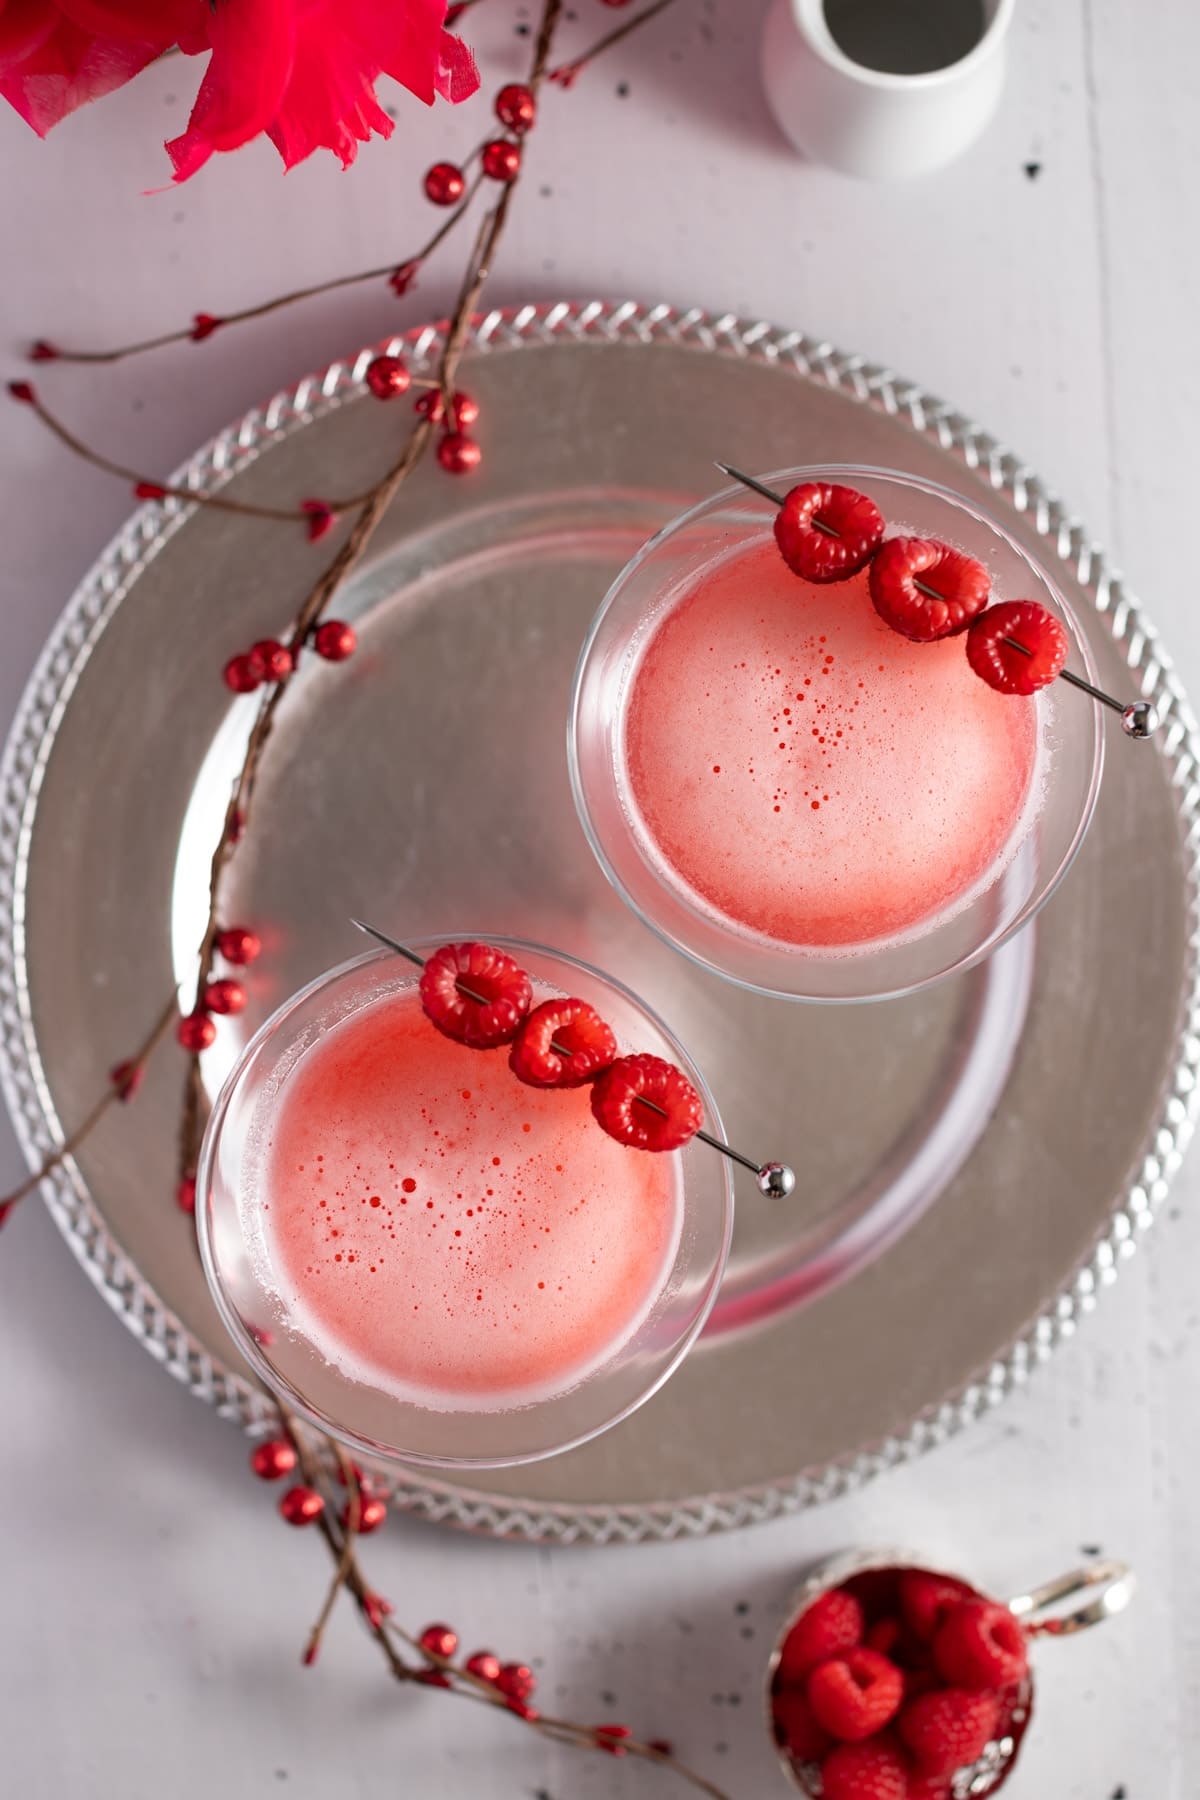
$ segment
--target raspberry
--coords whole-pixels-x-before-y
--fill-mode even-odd
[[[867,1629],[864,1640],[867,1647],[885,1656],[891,1657],[901,1643],[903,1632],[903,1627],[900,1620],[892,1615],[878,1620]]]
[[[1070,648],[1066,632],[1059,620],[1043,606],[1033,601],[1015,601],[990,607],[972,623],[967,639],[967,658],[973,670],[989,685],[1002,693],[1029,696],[1056,679],[1065,663]]]
[[[905,1762],[900,1752],[885,1736],[860,1743],[838,1745],[821,1764],[822,1792],[824,1800],[907,1800],[908,1778]]]
[[[1008,1608],[979,1598],[963,1601],[947,1614],[933,1640],[933,1653],[938,1669],[947,1681],[966,1688],[998,1689],[1020,1682],[1028,1671],[1027,1642],[1021,1625]]]
[[[949,1776],[943,1775],[922,1775],[910,1771],[907,1793],[907,1800],[952,1800]]]
[[[950,1774],[977,1761],[996,1731],[1000,1715],[999,1701],[993,1694],[946,1687],[923,1695],[907,1704],[901,1712],[898,1727],[900,1736],[916,1758],[922,1774]]]
[[[894,630],[915,642],[933,641],[965,630],[986,605],[990,586],[988,572],[981,563],[944,543],[909,537],[895,537],[882,544],[869,566],[869,587],[876,612]]]
[[[792,1757],[801,1762],[818,1762],[833,1748],[834,1740],[818,1723],[804,1691],[797,1688],[784,1690],[776,1694],[773,1701],[773,1716],[777,1735]]]
[[[781,1687],[799,1686],[817,1664],[855,1649],[862,1641],[864,1623],[861,1605],[853,1596],[839,1589],[832,1589],[819,1597],[803,1612],[791,1629],[784,1643],[776,1675],[776,1684]]]
[[[519,1079],[535,1087],[570,1087],[582,1085],[613,1062],[618,1051],[614,1033],[591,1005],[578,999],[549,1000],[534,1008],[521,1027],[510,1053],[510,1066]]]
[[[776,540],[785,562],[796,574],[817,584],[844,580],[863,567],[882,542],[885,526],[881,513],[871,500],[847,487],[825,482],[805,482],[789,491],[777,513],[774,528]]]
[[[654,1055],[642,1054],[617,1058],[596,1081],[591,1097],[592,1114],[608,1134],[627,1146],[658,1152],[679,1149],[695,1135],[703,1120],[702,1102],[694,1087],[677,1067]]]
[[[477,1048],[490,1048],[514,1039],[531,1004],[532,988],[528,975],[504,952],[479,942],[443,945],[427,959],[419,984],[423,1008],[434,1025],[448,1037]]]
[[[931,1640],[948,1612],[970,1596],[970,1591],[962,1584],[950,1578],[919,1570],[907,1570],[901,1577],[899,1588],[900,1605],[905,1618],[915,1634],[923,1643]]]
[[[903,1676],[893,1663],[877,1651],[861,1646],[818,1665],[809,1676],[806,1692],[817,1722],[838,1739],[847,1742],[861,1741],[881,1731],[900,1708],[904,1692]]]

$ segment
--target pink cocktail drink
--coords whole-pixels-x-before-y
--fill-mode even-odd
[[[597,1128],[585,1089],[535,1090],[514,1078],[505,1052],[474,1051],[439,1034],[425,1015],[414,986],[382,996],[320,1037],[283,1084],[265,1128],[260,1247],[291,1324],[350,1377],[429,1408],[517,1407],[565,1391],[614,1356],[643,1322],[674,1264],[683,1195],[677,1157],[632,1152]]]
[[[1037,702],[996,693],[973,674],[958,640],[915,644],[884,625],[871,604],[865,571],[832,587],[801,580],[787,568],[769,539],[722,557],[669,598],[630,680],[621,749],[631,820],[663,876],[735,930],[815,950],[846,949],[923,928],[958,906],[1019,842],[1036,796]]]
[[[624,568],[597,612],[577,666],[568,734],[569,769],[580,822],[603,869],[626,903],[668,942],[711,970],[759,991],[798,999],[854,1002],[908,993],[981,960],[1035,914],[1070,865],[1089,822],[1099,788],[1104,744],[1096,705],[1055,679],[1068,659],[1085,680],[1096,678],[1087,646],[1064,598],[1040,564],[970,500],[922,480],[874,468],[792,469],[710,498],[667,525]]]
[[[670,1376],[700,1331],[716,1297],[733,1231],[730,1165],[693,1135],[701,1119],[719,1134],[720,1117],[699,1073],[665,1025],[622,985],[571,958],[529,943],[409,945],[427,964],[422,991],[413,968],[397,955],[368,956],[324,975],[281,1007],[248,1044],[213,1107],[198,1171],[197,1225],[206,1275],[224,1321],[255,1372],[292,1409],[364,1454],[449,1466],[492,1466],[538,1459],[587,1440],[638,1407]],[[445,974],[468,952],[467,989],[505,967],[506,995],[521,994],[506,1034],[478,1035],[485,1012]],[[667,1111],[626,1112],[634,1077],[652,1082]],[[540,1086],[570,1054],[583,1064],[564,1073],[580,1085]]]

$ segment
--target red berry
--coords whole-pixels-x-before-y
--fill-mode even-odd
[[[578,999],[549,1000],[534,1008],[522,1025],[510,1053],[510,1066],[519,1079],[535,1087],[570,1087],[582,1085],[613,1062],[618,1051],[614,1033],[591,1005]]]
[[[622,1740],[632,1737],[631,1728],[623,1724],[596,1725],[593,1729],[598,1748],[618,1757],[626,1755],[627,1751]]]
[[[500,1692],[510,1701],[525,1702],[536,1688],[536,1677],[527,1665],[516,1663],[502,1665],[496,1679],[496,1684]]]
[[[411,385],[411,376],[406,364],[399,356],[384,354],[374,358],[366,368],[365,378],[371,393],[382,401],[405,393]]]
[[[279,1479],[293,1470],[297,1462],[297,1454],[292,1444],[285,1437],[262,1441],[251,1452],[250,1465],[253,1473],[261,1479],[269,1481]]]
[[[28,354],[31,361],[46,361],[58,359],[61,354],[58,348],[47,340],[40,339],[31,344]]]
[[[781,1690],[773,1696],[772,1709],[777,1736],[793,1758],[801,1762],[819,1762],[833,1746],[834,1739],[818,1723],[805,1693],[799,1688]]]
[[[225,322],[223,318],[202,312],[194,315],[193,324],[190,335],[193,341],[202,341],[211,335],[220,326]]]
[[[419,1672],[415,1678],[420,1684],[442,1688],[450,1688],[452,1683],[448,1675],[439,1669],[428,1668]]]
[[[537,1709],[519,1699],[510,1698],[505,1701],[507,1709],[526,1721],[536,1721],[540,1715]]]
[[[901,1575],[898,1589],[901,1610],[910,1628],[921,1642],[928,1643],[950,1610],[970,1596],[971,1590],[956,1580],[923,1570],[907,1570]]]
[[[480,415],[480,407],[478,401],[467,392],[455,392],[452,402],[452,413],[455,426],[460,432],[468,429],[477,422]]]
[[[516,134],[523,135],[533,127],[536,117],[536,99],[531,90],[523,84],[513,83],[505,86],[497,93],[494,105],[495,114],[501,124]]]
[[[262,661],[254,651],[236,655],[227,662],[223,670],[224,683],[236,694],[245,694],[255,691],[264,681],[265,671]]]
[[[907,1800],[908,1773],[902,1753],[885,1737],[859,1743],[838,1745],[821,1764],[822,1800]]]
[[[295,663],[292,651],[277,639],[266,639],[254,644],[251,654],[257,657],[262,667],[264,679],[276,683],[283,681],[294,672]]]
[[[419,985],[424,1010],[434,1025],[448,1037],[477,1048],[489,1048],[513,1040],[532,1002],[532,988],[528,975],[507,954],[491,946],[472,942],[444,945],[427,959]]]
[[[932,1774],[953,1774],[958,1768],[970,1765],[978,1759],[996,1732],[1000,1716],[1000,1703],[994,1694],[947,1687],[924,1694],[905,1705],[899,1719],[898,1734],[915,1756],[922,1772]]]
[[[387,1503],[380,1497],[364,1493],[360,1495],[357,1531],[359,1535],[369,1535],[382,1525],[387,1515]],[[348,1501],[343,1508],[340,1517],[343,1527],[349,1529],[351,1516],[350,1505]]]
[[[289,1489],[279,1502],[280,1515],[292,1526],[305,1526],[311,1524],[324,1512],[325,1502],[322,1496],[310,1486],[298,1485]]]
[[[247,928],[236,926],[220,931],[217,938],[217,947],[222,957],[228,962],[236,966],[247,966],[253,963],[261,953],[261,941],[257,934]]]
[[[188,1176],[180,1179],[176,1188],[176,1203],[180,1210],[188,1214],[194,1214],[196,1205],[197,1183],[194,1176]]]
[[[827,482],[806,482],[789,491],[775,517],[775,538],[784,560],[795,574],[818,584],[844,580],[864,566],[882,542],[885,526],[880,511],[870,499],[847,487]]]
[[[679,1068],[657,1056],[642,1054],[618,1058],[599,1076],[592,1090],[591,1105],[594,1118],[609,1135],[627,1146],[657,1152],[677,1150],[690,1140],[703,1123],[703,1107],[699,1094]]]
[[[442,469],[454,474],[463,474],[471,472],[478,468],[482,460],[482,451],[478,442],[462,432],[446,433],[438,444],[437,457]]]
[[[357,636],[352,626],[345,622],[336,620],[326,620],[316,628],[313,639],[314,648],[320,657],[332,662],[344,661],[354,654],[357,647]]]
[[[335,522],[336,514],[326,501],[311,498],[300,501],[300,511],[307,517],[307,534],[310,542],[318,541],[331,530]]]
[[[110,1072],[110,1080],[117,1093],[117,1097],[124,1103],[133,1100],[140,1088],[145,1078],[145,1065],[136,1061],[128,1060],[117,1064]]]
[[[855,1648],[817,1665],[808,1678],[807,1695],[817,1722],[841,1741],[860,1741],[880,1732],[900,1708],[904,1690],[902,1673],[883,1654],[865,1647]]]
[[[436,424],[442,421],[444,414],[444,401],[440,390],[428,389],[419,395],[414,404],[414,411],[418,416],[432,420]]]
[[[967,657],[973,670],[994,689],[1007,694],[1030,696],[1055,679],[1065,664],[1069,650],[1067,634],[1059,620],[1043,606],[1030,600],[993,605],[973,622],[967,638]]]
[[[424,177],[424,191],[429,201],[440,206],[452,206],[462,198],[465,190],[465,179],[461,168],[449,162],[439,162],[429,168]]]
[[[520,171],[522,156],[521,144],[498,138],[486,144],[482,150],[481,165],[484,173],[488,178],[505,183],[513,181]]]
[[[1027,1641],[1022,1625],[1008,1608],[979,1598],[964,1601],[947,1613],[933,1640],[934,1661],[946,1681],[965,1688],[1002,1688],[1023,1680],[1028,1668]]]
[[[362,1599],[363,1610],[372,1628],[379,1631],[385,1618],[391,1615],[395,1608],[384,1597],[373,1592],[367,1592]]]
[[[896,632],[914,641],[929,642],[964,631],[985,607],[990,589],[989,573],[980,562],[941,542],[909,537],[896,537],[883,542],[870,563],[869,586],[876,613]]]
[[[839,1589],[833,1589],[818,1597],[801,1615],[789,1632],[784,1643],[776,1676],[776,1683],[782,1687],[799,1686],[815,1666],[831,1657],[842,1655],[862,1643],[864,1624],[862,1607],[855,1597]]]
[[[434,1655],[449,1660],[454,1654],[458,1645],[458,1634],[450,1627],[443,1623],[435,1623],[425,1627],[420,1634],[419,1643],[422,1649]]]
[[[169,490],[161,484],[145,480],[140,480],[134,484],[133,492],[136,498],[149,501],[157,501],[167,498]]]
[[[389,278],[388,285],[398,297],[403,297],[413,287],[420,268],[420,260],[410,260],[393,270]]]
[[[221,1015],[234,1015],[243,1011],[247,1003],[247,991],[240,982],[226,978],[209,983],[204,990],[204,1006],[207,1011]]]
[[[176,1036],[182,1047],[191,1052],[196,1053],[209,1048],[216,1039],[216,1026],[210,1017],[201,1010],[181,1017],[176,1028]]]
[[[465,1666],[469,1673],[487,1682],[495,1683],[500,1673],[501,1665],[495,1655],[489,1651],[479,1651],[471,1654],[467,1659]]]
[[[8,391],[11,398],[21,403],[34,404],[36,400],[35,390],[32,384],[22,379],[8,382]]]

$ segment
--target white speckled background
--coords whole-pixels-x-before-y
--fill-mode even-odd
[[[1192,344],[1200,281],[1191,199],[1200,151],[1200,16],[1180,0],[1147,9],[1130,0],[1019,0],[1008,95],[989,134],[953,169],[903,188],[861,186],[802,163],[782,144],[759,95],[756,46],[765,0],[682,0],[565,94],[548,93],[491,297],[500,301],[627,293],[794,323],[898,368],[1008,439],[1084,516],[1144,599],[1193,689],[1200,689],[1200,630],[1191,571],[1200,375]],[[575,1755],[438,1696],[394,1692],[348,1612],[339,1612],[317,1671],[301,1673],[297,1654],[326,1579],[323,1556],[277,1524],[236,1435],[160,1372],[92,1293],[35,1201],[10,1220],[0,1241],[0,1367],[5,1368],[0,1706],[6,1793],[104,1800],[424,1795],[444,1800],[588,1800],[666,1792],[657,1773]],[[1195,1394],[1200,1342],[1200,1172],[1190,1163],[1149,1244],[1080,1333],[1019,1397],[948,1448],[835,1507],[743,1534],[665,1548],[571,1552],[479,1543],[398,1522],[371,1545],[371,1563],[410,1623],[448,1616],[472,1640],[544,1662],[543,1691],[558,1710],[662,1731],[740,1799],[780,1792],[760,1724],[757,1687],[779,1607],[798,1564],[853,1542],[912,1542],[1002,1588],[1058,1570],[1089,1544],[1132,1559],[1144,1585],[1127,1619],[1041,1656],[1040,1706],[1011,1800],[1190,1800],[1200,1787],[1200,1569],[1193,1526],[1200,1434]],[[3,374],[19,375],[19,344],[34,335],[107,343],[405,254],[428,227],[419,170],[479,136],[487,101],[425,119],[400,102],[397,138],[368,148],[348,177],[324,161],[282,178],[266,145],[209,168],[185,190],[142,198],[164,168],[154,144],[179,129],[195,76],[175,61],[39,142],[7,111],[0,115]],[[266,325],[111,370],[41,372],[46,393],[83,435],[151,469],[164,470],[250,403],[343,351],[443,308],[458,264],[452,247],[403,304],[377,286],[314,302]],[[0,723],[7,723],[42,639],[74,583],[129,508],[123,485],[78,465],[15,407],[2,407]],[[530,6],[487,0],[474,31],[491,86],[519,73]],[[592,0],[575,0],[580,46],[613,19]],[[0,1127],[0,1187],[21,1173],[8,1126]]]

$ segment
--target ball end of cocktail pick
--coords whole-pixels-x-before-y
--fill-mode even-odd
[[[795,1173],[788,1165],[778,1162],[770,1162],[761,1166],[756,1177],[757,1185],[761,1193],[772,1198],[786,1198],[794,1191],[796,1180]]]
[[[1129,705],[1124,708],[1121,715],[1121,725],[1124,732],[1132,738],[1139,740],[1148,739],[1156,733],[1160,724],[1160,718],[1157,710],[1149,701],[1141,701]]]

